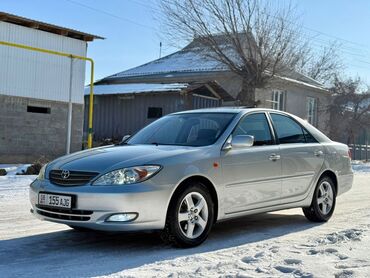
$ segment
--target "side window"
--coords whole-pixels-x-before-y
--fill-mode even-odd
[[[253,135],[255,140],[253,145],[258,146],[265,145],[269,145],[273,144],[271,132],[265,114],[261,113],[257,113],[255,114],[249,115],[243,118],[239,123],[232,135],[234,136],[239,135]]]
[[[299,124],[289,117],[283,115],[271,113],[271,117],[273,121],[274,125],[280,144],[291,143],[306,143],[306,142],[302,127]]]
[[[304,129],[303,130],[306,141],[306,143],[317,143],[317,140],[309,133]]]

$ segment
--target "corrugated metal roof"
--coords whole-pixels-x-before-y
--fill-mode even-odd
[[[192,73],[201,74],[220,71],[229,71],[229,68],[223,63],[211,57],[206,53],[207,49],[201,46],[194,40],[193,42],[181,50],[159,59],[147,63],[115,74],[98,81],[97,83],[122,82],[126,79],[134,78],[139,80],[154,76],[159,79],[167,77],[175,77],[185,73]],[[301,85],[306,85],[313,86],[318,89],[326,90],[324,86],[319,82],[311,78],[293,70],[285,73],[283,78],[299,81]],[[228,48],[228,58],[232,60],[238,59],[232,48]]]
[[[186,83],[170,83],[166,84],[158,83],[135,83],[131,84],[123,84],[101,85],[94,85],[94,95],[103,95],[124,94],[136,94],[154,92],[179,92],[190,85]],[[89,95],[89,87],[85,87],[85,95]]]
[[[150,62],[145,64],[107,77],[106,79],[112,79],[136,76],[145,76],[159,74],[168,74],[182,72],[199,72],[222,71],[228,70],[227,66],[212,58],[207,56],[203,54],[203,49],[198,47],[194,48],[185,48],[179,51],[159,59]]]
[[[3,12],[0,12],[0,21],[2,21],[27,27],[34,29],[42,30],[43,31],[52,33],[85,41],[92,41],[95,39],[105,39],[99,36],[83,32],[76,30],[55,25],[35,20]]]

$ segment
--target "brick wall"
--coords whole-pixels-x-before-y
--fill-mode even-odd
[[[67,125],[68,103],[42,100],[27,98],[0,95],[0,163],[31,163],[43,156],[48,159],[52,159],[65,154],[66,144]],[[83,104],[73,104],[72,125],[71,152],[81,150],[82,141],[83,115]],[[46,108],[42,111],[48,113],[41,113],[27,112],[27,106]]]

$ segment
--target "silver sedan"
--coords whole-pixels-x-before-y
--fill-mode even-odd
[[[348,146],[332,141],[322,133],[302,119],[284,112],[264,109],[218,108],[188,111],[170,114],[155,121],[118,145],[96,148],[79,152],[56,159],[45,166],[30,187],[31,212],[38,218],[68,225],[75,229],[88,229],[117,231],[161,230],[163,239],[177,246],[185,247],[196,246],[206,239],[214,223],[232,218],[253,214],[297,207],[301,207],[308,220],[318,222],[327,221],[333,214],[337,197],[351,188],[353,180]]]

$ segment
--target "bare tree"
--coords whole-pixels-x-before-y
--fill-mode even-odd
[[[302,70],[307,69],[307,73],[313,77],[326,77],[327,70],[334,67],[327,59],[328,55],[323,54],[321,60],[317,60],[318,55],[313,55],[308,40],[303,37],[295,8],[291,4],[279,7],[275,1],[243,0],[160,0],[163,14],[163,30],[172,42],[196,40],[203,48],[202,54],[216,60],[241,77],[242,83],[242,88],[238,98],[242,105],[256,106],[255,89],[266,87],[271,79],[286,75],[290,71],[298,69]]]
[[[357,136],[362,132],[370,129],[370,93],[369,89],[363,89],[361,80],[359,78],[355,79],[340,80],[336,77],[334,82],[334,86],[331,88],[333,100],[329,107],[330,117],[330,134],[333,139],[341,141],[345,139],[347,144],[354,143]]]
[[[336,77],[341,73],[344,68],[341,58],[338,51],[342,45],[336,41],[333,41],[327,46],[323,47],[318,50],[313,48],[309,45],[304,49],[304,53],[298,53],[300,56],[299,63],[295,67],[296,70],[320,82],[329,86],[332,86],[334,82]]]

